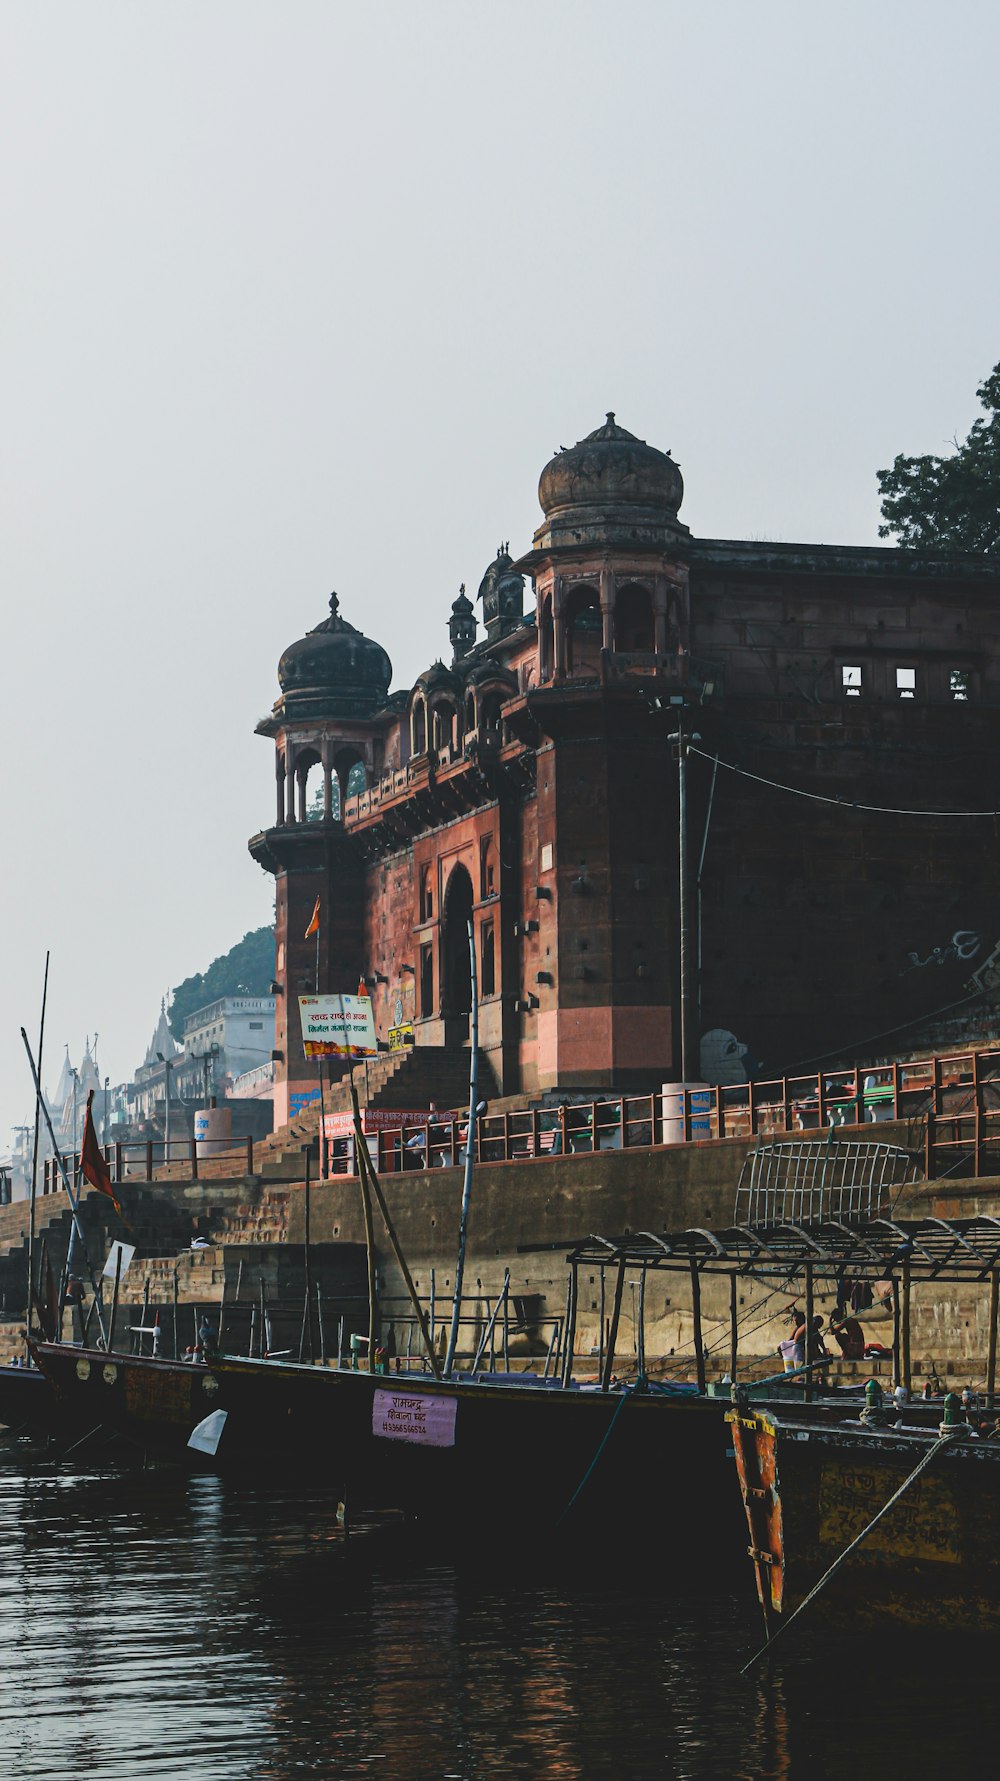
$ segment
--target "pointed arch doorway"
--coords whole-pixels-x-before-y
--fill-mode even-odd
[[[472,996],[471,970],[468,935],[468,923],[472,915],[474,896],[471,878],[465,867],[459,864],[453,867],[445,889],[443,913],[443,929],[441,1007],[445,1025],[445,1042],[449,1044],[466,1043],[469,1037]]]

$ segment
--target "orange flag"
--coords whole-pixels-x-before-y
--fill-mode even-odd
[[[123,1216],[121,1206],[114,1191],[109,1168],[98,1143],[92,1112],[93,1091],[89,1090],[80,1155],[80,1170],[83,1177],[90,1185],[110,1198],[120,1216]]]
[[[320,925],[320,896],[317,895],[316,901],[313,913],[304,937],[307,939],[319,933]]]
[[[369,998],[369,991],[364,977],[362,977],[359,982],[357,993],[358,998]]]

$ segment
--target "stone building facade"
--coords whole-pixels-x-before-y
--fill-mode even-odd
[[[679,517],[684,485],[674,459],[623,430],[610,414],[603,426],[544,466],[538,490],[543,520],[525,554],[501,547],[480,583],[481,625],[463,587],[450,612],[449,651],[407,690],[391,693],[389,656],[331,607],[330,616],[282,655],[279,699],[257,730],[275,743],[275,819],[249,846],[277,882],[276,1123],[316,1076],[302,1056],[296,997],[314,991],[351,991],[368,977],[380,1036],[411,1022],[417,1044],[468,1045],[470,994],[467,921],[474,923],[482,1050],[503,1093],[651,1088],[680,1073],[682,1002],[687,1026],[687,1075],[716,1082],[790,1071],[827,1056],[861,1051],[985,993],[980,973],[1000,940],[997,819],[1000,802],[996,720],[1000,696],[1000,566],[992,559],[928,558],[897,550],[695,539]],[[681,897],[679,785],[681,752],[685,756],[687,861]],[[688,958],[682,999],[679,957],[682,907]],[[304,936],[319,897],[320,941]]]

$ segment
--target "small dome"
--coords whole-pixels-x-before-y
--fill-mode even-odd
[[[549,519],[565,509],[637,507],[675,518],[683,497],[683,483],[680,471],[668,453],[656,449],[617,425],[613,411],[608,413],[605,424],[571,448],[557,453],[543,469],[539,484],[539,503]]]
[[[308,705],[327,714],[368,717],[385,703],[392,672],[391,660],[381,646],[364,635],[339,615],[339,596],[334,592],[330,597],[330,616],[283,652],[278,667],[278,677],[287,710]]]
[[[690,536],[688,528],[677,517],[684,490],[680,471],[668,452],[659,451],[617,425],[613,412],[608,414],[604,425],[571,448],[559,451],[542,470],[538,498],[546,516],[534,535],[536,549],[618,548],[663,550]]]

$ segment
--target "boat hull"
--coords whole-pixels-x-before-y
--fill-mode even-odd
[[[912,1473],[933,1444],[937,1431],[863,1428],[860,1424],[814,1424],[805,1428],[768,1413],[731,1412],[734,1447],[759,1598],[770,1633],[791,1614]],[[1000,1633],[1000,1443],[960,1438],[942,1450],[829,1581],[803,1618],[803,1626],[890,1623]]]

